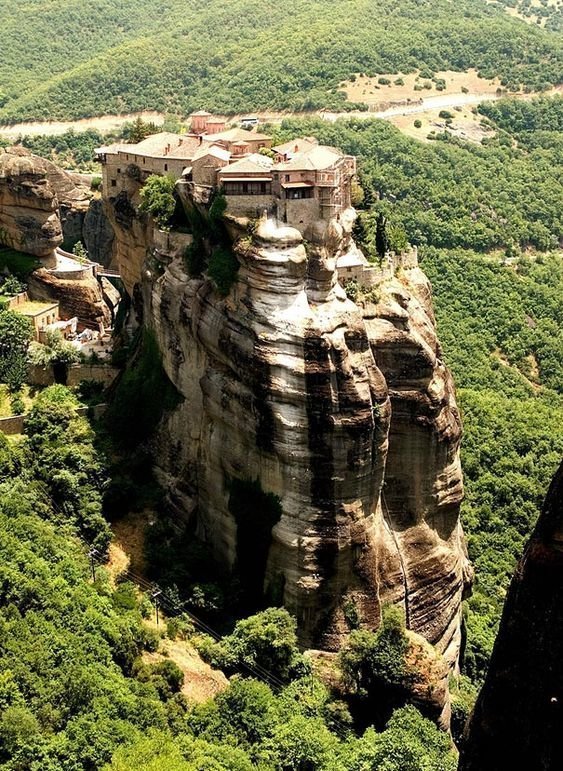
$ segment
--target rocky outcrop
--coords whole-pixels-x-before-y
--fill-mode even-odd
[[[104,200],[104,212],[114,233],[113,252],[112,257],[120,272],[126,290],[131,297],[136,285],[141,283],[143,276],[143,266],[153,244],[152,237],[152,223],[138,212],[140,183],[137,166],[131,166],[131,173],[123,176],[122,188],[115,196],[111,196]]]
[[[515,572],[506,600],[498,635],[494,647],[486,679],[466,728],[459,766],[460,771],[501,771],[508,768],[542,771],[558,769],[563,766],[563,734],[561,730],[563,713],[563,463],[551,483],[539,520]]]
[[[451,715],[451,705],[448,683],[450,670],[443,658],[422,636],[408,629],[405,634],[408,642],[405,659],[408,674],[402,687],[403,692],[399,698],[396,692],[392,694],[379,691],[366,703],[365,694],[358,698],[357,690],[347,682],[340,667],[339,654],[320,650],[308,650],[305,655],[311,663],[314,673],[330,690],[334,697],[348,702],[351,711],[356,720],[356,727],[374,725],[384,727],[393,711],[406,703],[414,705],[426,717],[432,720],[445,730],[449,730]]]
[[[382,282],[377,289],[378,299],[362,303],[364,320],[375,357],[387,383],[391,402],[391,418],[384,484],[381,497],[382,516],[379,529],[380,594],[384,601],[402,602],[408,625],[436,645],[450,665],[455,665],[460,645],[461,618],[460,593],[471,586],[472,572],[466,554],[459,513],[463,490],[459,453],[461,426],[451,374],[444,364],[435,326],[429,282],[421,270],[415,267],[390,280]]]
[[[89,204],[89,189],[82,179],[60,169],[52,162],[34,155],[22,147],[16,146],[0,151],[0,243],[41,258],[48,261],[52,260],[54,249],[62,244],[65,239],[73,243],[80,238],[82,220]]]
[[[52,258],[55,248],[61,245],[63,238],[56,194],[46,177],[44,164],[34,157],[20,155],[5,151],[0,153],[0,243],[18,250],[46,259]]]
[[[77,317],[91,326],[101,329],[110,327],[114,314],[103,295],[101,287],[96,278],[92,275],[79,279],[66,279],[56,276],[47,269],[42,268],[33,272],[28,278],[28,290],[31,297],[35,300],[58,300],[61,317],[66,319]]]
[[[461,597],[470,577],[459,518],[462,489],[459,455],[460,424],[450,375],[443,364],[434,326],[428,282],[418,268],[381,285],[379,303],[353,304],[336,280],[335,258],[352,245],[346,223],[332,223],[306,251],[299,232],[263,221],[253,239],[240,241],[238,281],[227,298],[222,300],[209,281],[188,278],[181,260],[174,258],[158,281],[144,284],[145,322],[154,328],[168,374],[185,401],[168,416],[157,441],[158,474],[180,516],[196,518],[198,530],[227,566],[252,563],[252,579],[272,602],[283,602],[298,618],[302,645],[337,651],[349,632],[350,607],[363,626],[374,629],[379,625],[381,602],[403,603],[409,627],[437,646],[454,667],[459,650]],[[278,497],[281,508],[265,530],[266,499],[256,499],[254,521],[241,521],[232,502],[235,481],[258,480],[261,489]]]

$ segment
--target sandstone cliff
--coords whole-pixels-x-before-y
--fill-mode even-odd
[[[35,155],[20,145],[0,150],[0,243],[41,258],[47,266],[53,263],[53,250],[64,243],[69,250],[76,242],[84,240],[92,260],[107,265],[111,261],[113,230],[103,211],[100,199],[93,198],[88,179],[82,175],[66,172],[50,161]]]
[[[465,732],[459,767],[460,771],[501,771],[508,768],[538,771],[557,769],[563,767],[563,734],[561,730],[563,713],[563,463],[552,482],[536,527],[517,567],[507,596],[499,631],[484,684]]]
[[[59,203],[55,192],[46,175],[46,161],[26,153],[17,152],[17,148],[10,148],[6,151],[0,151],[0,243],[21,251],[46,259],[52,258],[55,248],[61,245],[63,240],[62,229],[59,213]]]
[[[159,434],[156,453],[159,475],[179,516],[196,518],[198,533],[211,544],[217,557],[229,566],[253,563],[249,573],[271,602],[282,602],[298,617],[302,645],[337,651],[349,630],[350,607],[367,629],[379,626],[381,602],[390,601],[404,605],[409,627],[434,644],[454,668],[459,653],[461,598],[470,577],[458,513],[462,489],[459,454],[460,425],[451,378],[442,361],[434,325],[429,284],[417,267],[381,284],[379,301],[355,305],[336,281],[335,256],[351,248],[350,225],[333,223],[307,250],[298,231],[263,222],[252,240],[240,241],[238,280],[227,298],[222,299],[207,279],[190,279],[180,258],[173,259],[158,280],[144,280],[144,321],[154,329],[163,353],[165,370],[185,400],[166,420]],[[238,520],[232,504],[233,482],[258,480],[262,491],[278,496],[282,510],[265,531],[258,504],[254,522]],[[131,240],[123,255],[135,254],[129,287],[143,270],[134,222],[130,223]]]
[[[103,216],[109,222],[114,235],[112,242],[112,262],[117,265],[126,290],[132,297],[135,286],[141,283],[143,266],[152,246],[152,224],[138,213],[140,182],[137,174],[133,172],[124,175],[124,186],[117,194],[104,199]]]
[[[112,301],[115,305],[115,293],[110,300],[105,297],[101,287],[97,280],[91,273],[80,279],[65,278],[55,275],[47,269],[41,268],[30,274],[27,280],[29,294],[35,300],[55,300],[59,302],[60,317],[67,319],[77,317],[82,321],[101,329],[110,327],[113,323],[114,313]]]

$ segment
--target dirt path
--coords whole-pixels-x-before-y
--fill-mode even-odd
[[[260,111],[251,113],[265,123],[279,123],[285,118],[318,116],[332,122],[339,118],[352,117],[362,119],[377,118],[391,120],[399,116],[427,113],[435,110],[476,105],[483,101],[496,100],[502,97],[497,94],[489,92],[473,93],[463,93],[459,92],[422,97],[421,103],[397,105],[384,110],[363,112],[334,112],[321,110],[314,112],[290,112]],[[70,121],[50,121],[21,123],[10,126],[0,126],[0,138],[15,140],[22,136],[49,135],[53,136],[62,134],[71,128],[77,132],[95,128],[102,133],[110,133],[119,130],[125,122],[130,122],[140,117],[145,121],[162,125],[166,115],[152,111],[146,112],[122,115],[109,115]],[[512,94],[516,99],[532,99],[537,94]],[[549,95],[563,92],[563,85],[550,90]],[[228,116],[229,122],[241,121],[242,115]]]

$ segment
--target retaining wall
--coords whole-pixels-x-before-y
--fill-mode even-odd
[[[27,412],[26,414],[0,418],[0,431],[6,435],[15,435],[23,433],[24,421],[27,416]],[[75,409],[78,416],[90,416],[96,419],[102,416],[105,412],[107,408],[107,404],[102,404],[91,407],[82,407]]]

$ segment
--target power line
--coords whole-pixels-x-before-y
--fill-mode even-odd
[[[186,615],[196,628],[213,638],[217,643],[224,639],[222,635],[199,618],[187,607],[187,601],[180,602],[170,597],[165,590],[160,588],[156,583],[149,581],[129,568],[125,568],[120,574],[133,582],[145,593],[149,594],[157,604],[161,607],[171,616],[182,614]],[[281,690],[288,684],[259,663],[239,662],[238,668],[241,673],[246,673],[263,682],[274,690]],[[106,565],[106,560],[100,551],[78,533],[77,537],[87,548],[87,552],[92,568],[92,573],[95,581],[95,564],[102,566]],[[345,736],[350,728],[335,717],[331,717],[331,723]],[[54,504],[54,508],[61,513],[59,507]]]

